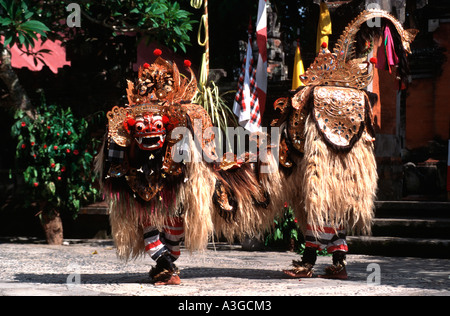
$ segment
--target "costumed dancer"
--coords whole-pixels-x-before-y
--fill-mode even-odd
[[[212,124],[203,107],[189,103],[197,89],[197,81],[190,67],[190,61],[184,61],[190,78],[181,75],[176,65],[160,57],[162,51],[157,49],[153,52],[157,59],[151,64],[145,64],[139,68],[137,82],[128,81],[127,95],[129,104],[127,107],[115,107],[107,113],[108,123],[107,137],[102,156],[97,157],[99,171],[104,175],[103,187],[106,201],[109,205],[112,233],[117,249],[118,256],[123,259],[136,258],[146,253],[157,263],[151,270],[149,275],[155,284],[180,284],[179,271],[174,262],[180,257],[180,242],[185,238],[190,250],[204,249],[213,230],[210,212],[213,190],[208,188],[214,186],[214,178],[211,174],[211,170],[202,159],[203,155],[208,155],[214,158],[214,147],[211,139],[198,138],[202,141],[199,148],[194,145],[190,132],[201,134],[203,128]],[[191,127],[190,119],[199,121],[200,126]],[[185,229],[187,224],[193,227],[187,234]],[[177,132],[177,127],[184,128]],[[190,163],[195,159],[196,163]]]
[[[373,151],[375,135],[372,125],[372,105],[377,96],[363,89],[372,81],[375,58],[369,63],[366,56],[358,54],[357,39],[361,37],[360,28],[374,35],[375,31],[362,24],[372,18],[381,18],[384,26],[393,29],[398,41],[397,55],[405,57],[416,34],[416,30],[404,30],[399,22],[387,12],[380,10],[368,10],[361,13],[347,26],[337,42],[332,54],[325,43],[315,60],[309,68],[300,78],[305,85],[294,91],[292,97],[278,99],[273,106],[281,111],[281,117],[271,124],[282,128],[280,143],[280,158],[281,170],[285,177],[286,188],[296,188],[289,191],[289,201],[293,206],[305,238],[306,247],[301,261],[294,261],[292,269],[283,271],[292,277],[312,277],[318,249],[327,249],[332,255],[332,265],[326,268],[322,277],[328,278],[347,279],[346,254],[348,250],[346,235],[348,231],[365,234],[370,234],[374,210],[374,203],[377,187],[377,177],[376,162]]]
[[[269,226],[280,203],[281,182],[278,172],[266,173],[260,172],[262,166],[277,171],[277,162],[269,149],[261,152],[266,154],[266,159],[249,162],[250,153],[245,153],[243,159],[219,159],[216,153],[215,134],[208,129],[213,127],[211,120],[204,108],[190,102],[197,90],[197,82],[188,61],[184,61],[190,78],[180,74],[177,66],[161,57],[161,51],[157,49],[153,52],[157,56],[154,63],[140,66],[137,82],[128,81],[127,95],[129,103],[127,107],[114,107],[107,113],[108,128],[103,150],[97,158],[96,170],[103,175],[103,189],[109,208],[112,233],[119,258],[127,260],[147,253],[157,264],[150,271],[150,277],[155,285],[180,284],[179,270],[174,263],[180,255],[180,244],[183,240],[185,248],[190,251],[204,250],[213,235],[222,235],[230,240],[255,235]],[[258,140],[258,150],[264,145]],[[259,135],[253,134],[252,139]]]

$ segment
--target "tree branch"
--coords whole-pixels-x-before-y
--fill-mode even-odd
[[[83,10],[81,10],[81,14],[88,20],[93,23],[97,24],[112,30],[115,32],[140,32],[148,34],[153,34],[162,29],[164,29],[167,27],[154,27],[150,28],[130,27],[129,28],[108,24],[104,19],[103,21],[96,19],[92,17],[86,12]]]
[[[20,83],[17,75],[12,68],[11,63],[11,54],[8,48],[0,44],[0,78],[5,84],[9,92],[10,98],[11,101],[7,103],[15,108],[22,110],[31,118],[34,119],[36,115],[35,110],[26,92]]]

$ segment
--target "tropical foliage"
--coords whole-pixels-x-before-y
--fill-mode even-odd
[[[86,33],[87,29],[85,23],[94,23],[99,27],[109,29],[113,36],[129,32],[135,32],[152,36],[156,40],[176,50],[180,48],[184,53],[190,42],[188,32],[192,30],[192,24],[196,22],[190,19],[191,13],[180,8],[180,4],[176,1],[162,0],[135,0],[131,1],[111,0],[83,1],[79,2],[79,19],[83,23],[81,31],[76,28],[69,28],[62,22],[70,15],[71,11],[67,9],[68,1],[64,1],[0,0],[0,7],[2,12],[0,19],[0,34],[5,36],[4,46],[16,44],[23,45],[27,48],[34,46],[34,39],[37,39],[36,33],[46,38],[48,32],[53,31],[49,36],[57,36],[58,32],[69,33],[78,31]]]
[[[285,203],[283,210],[283,216],[274,219],[274,227],[270,234],[267,234],[265,238],[265,246],[288,250],[293,251],[299,254],[303,254],[305,247],[305,241],[298,224],[298,220],[295,218],[295,214],[293,208]],[[320,256],[325,256],[330,255],[325,248],[324,250],[318,250],[317,253]]]
[[[91,1],[83,3],[84,16],[95,22],[113,30],[115,33],[124,32],[139,32],[153,36],[158,41],[175,50],[179,47],[184,53],[186,50],[186,45],[190,45],[190,39],[187,33],[192,30],[192,24],[195,22],[189,19],[191,13],[180,8],[180,4],[176,1],[162,0],[146,0],[134,1],[111,0],[107,1]]]
[[[293,209],[285,203],[283,211],[283,216],[279,217],[274,220],[274,228],[271,233],[265,239],[265,246],[274,246],[288,249],[294,251],[298,251],[301,247],[301,233],[295,217]]]
[[[96,186],[92,165],[97,143],[90,135],[90,127],[87,120],[75,117],[70,108],[64,109],[55,105],[46,105],[44,101],[36,110],[36,119],[32,119],[22,111],[17,111],[15,115],[16,120],[11,129],[12,136],[17,141],[16,156],[16,162],[17,178],[23,176],[24,185],[20,187],[20,195],[25,207],[32,206],[41,207],[45,204],[45,209],[40,211],[69,211],[75,216],[82,205],[86,203],[93,203],[99,196],[99,192]]]
[[[37,34],[40,34],[43,38],[46,37],[46,32],[51,31],[45,24],[38,20],[36,12],[28,6],[28,1],[22,1],[0,0],[0,8],[2,8],[3,12],[2,16],[0,16],[0,31],[5,38],[3,44],[6,47],[16,44],[20,46],[24,45],[28,49],[34,46],[34,40],[38,39]]]

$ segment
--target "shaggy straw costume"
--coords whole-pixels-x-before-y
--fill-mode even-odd
[[[179,272],[174,262],[180,255],[180,244],[182,240],[189,251],[204,250],[213,235],[224,236],[230,240],[256,235],[269,228],[275,215],[281,208],[281,180],[278,172],[266,173],[264,167],[276,172],[277,163],[272,154],[271,150],[257,134],[250,135],[258,143],[256,155],[261,158],[254,161],[248,160],[252,153],[245,153],[241,160],[218,159],[213,134],[207,132],[212,126],[210,117],[202,107],[189,102],[197,91],[197,82],[190,68],[190,62],[186,61],[185,66],[191,75],[190,79],[180,74],[176,65],[160,58],[161,50],[155,50],[156,60],[152,65],[144,64],[139,70],[137,82],[128,82],[128,107],[114,107],[108,114],[108,135],[102,154],[97,157],[97,171],[105,176],[103,186],[106,200],[109,205],[112,233],[119,257],[126,260],[136,258],[146,253],[157,263],[149,275],[155,284],[180,284]]]
[[[306,86],[296,90],[292,98],[281,98],[275,102],[275,107],[281,110],[282,118],[271,124],[282,127],[283,132],[280,141],[280,160],[287,188],[298,188],[290,191],[288,199],[295,207],[296,215],[300,222],[306,241],[306,248],[302,261],[294,261],[294,268],[283,272],[294,277],[311,277],[316,259],[316,249],[327,249],[329,253],[333,253],[333,265],[326,269],[324,277],[346,279],[345,256],[348,249],[345,239],[348,230],[369,235],[371,228],[377,184],[376,162],[373,151],[374,133],[372,126],[371,101],[375,96],[363,90],[372,80],[373,68],[364,57],[357,57],[356,40],[357,34],[364,22],[374,18],[382,18],[384,25],[394,26],[402,45],[397,54],[405,55],[416,33],[415,31],[404,30],[399,22],[386,12],[379,10],[371,10],[363,12],[347,26],[331,54],[324,43],[321,51],[311,66],[300,78]],[[377,63],[372,58],[370,63]]]

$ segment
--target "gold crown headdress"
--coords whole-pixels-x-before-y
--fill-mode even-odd
[[[144,104],[172,105],[177,103],[190,101],[197,91],[197,80],[192,70],[190,61],[185,60],[184,64],[188,69],[190,73],[190,80],[181,75],[175,63],[172,63],[160,57],[162,50],[155,49],[154,54],[157,58],[153,64],[145,64],[139,68],[137,81],[134,83],[128,80],[127,96],[130,106],[134,106]]]
[[[410,53],[410,43],[414,40],[417,30],[404,30],[400,22],[384,10],[373,9],[362,12],[352,21],[347,26],[335,45],[332,54],[324,44],[321,50],[312,64],[299,78],[305,85],[288,102],[288,98],[281,98],[275,101],[274,107],[281,110],[284,115],[288,115],[287,106],[289,102],[295,110],[289,119],[289,137],[294,147],[302,153],[305,142],[304,128],[309,109],[305,106],[310,98],[314,98],[314,105],[311,110],[312,116],[325,140],[337,150],[349,150],[364,132],[366,116],[370,117],[370,108],[366,109],[367,95],[361,90],[369,85],[373,78],[373,68],[365,58],[356,58],[356,36],[363,23],[375,18],[383,18],[391,22],[399,35],[404,51]],[[288,166],[283,160],[282,154],[286,152],[286,144],[281,149],[280,160],[284,165]],[[274,121],[271,125],[276,126],[280,121]],[[376,63],[371,58],[370,63]]]
[[[108,123],[108,144],[114,143],[113,152],[119,152],[126,149],[121,147],[129,147],[129,155],[123,155],[127,160],[131,158],[137,149],[155,153],[162,156],[162,165],[159,173],[163,179],[168,175],[176,176],[182,173],[182,163],[173,159],[174,145],[186,136],[175,129],[179,127],[191,128],[190,129],[199,142],[204,154],[212,161],[216,160],[214,136],[204,137],[204,131],[212,125],[210,118],[202,106],[190,103],[197,90],[197,81],[195,75],[191,69],[191,61],[185,60],[184,65],[190,72],[190,78],[181,75],[175,63],[171,63],[160,57],[162,51],[158,49],[153,52],[157,57],[153,64],[145,64],[139,68],[138,79],[134,83],[128,80],[127,95],[130,106],[123,107],[115,106],[107,113]],[[126,174],[127,181],[132,190],[144,200],[149,201],[164,187],[164,183],[154,183],[157,176],[144,175],[128,162],[114,164],[114,173]]]
[[[403,47],[410,54],[410,45],[418,31],[416,30],[404,30],[400,22],[387,12],[382,10],[374,9],[364,11],[360,14],[347,26],[335,45],[332,54],[325,46],[316,58],[312,65],[300,76],[300,80],[307,86],[316,86],[320,85],[349,87],[358,89],[362,89],[369,85],[373,77],[373,67],[369,67],[369,63],[361,63],[361,60],[356,58],[355,45],[355,36],[363,23],[375,18],[385,18],[392,22],[397,31],[400,35]]]
[[[127,95],[129,103],[129,107],[121,107],[115,106],[107,114],[109,131],[108,136],[113,139],[116,144],[123,147],[130,145],[132,138],[125,123],[128,118],[132,118],[150,113],[169,117],[168,125],[183,124],[184,110],[179,106],[184,103],[189,103],[197,91],[197,81],[195,75],[190,67],[192,62],[184,60],[184,66],[190,71],[190,78],[181,75],[175,63],[172,63],[160,57],[162,51],[156,48],[153,54],[157,57],[154,63],[150,64],[146,63],[139,68],[138,75],[138,79],[134,83],[128,80]]]

